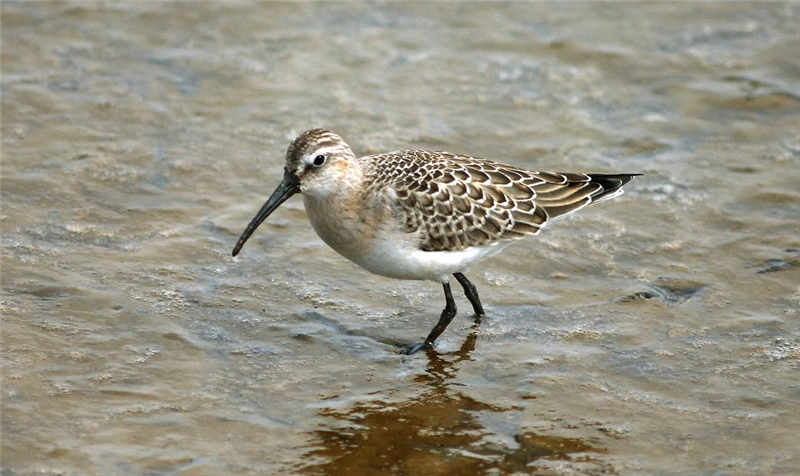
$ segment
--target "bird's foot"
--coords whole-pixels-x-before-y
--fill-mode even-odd
[[[407,355],[411,355],[427,347],[429,347],[433,344],[426,341],[422,341],[424,342],[420,342],[409,344],[403,347],[403,352]]]

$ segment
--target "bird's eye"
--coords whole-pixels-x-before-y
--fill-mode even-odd
[[[314,158],[313,165],[318,167],[324,164],[325,160],[325,156],[323,155],[318,155]]]

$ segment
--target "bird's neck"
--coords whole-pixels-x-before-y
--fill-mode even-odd
[[[376,232],[376,211],[372,205],[369,191],[364,186],[364,175],[357,165],[354,169],[337,171],[340,176],[324,194],[304,194],[304,204],[311,223],[315,231],[328,245],[347,258],[357,261],[363,253],[369,249],[370,243]]]

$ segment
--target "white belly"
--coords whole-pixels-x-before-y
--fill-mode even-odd
[[[376,201],[357,213],[346,203],[334,199],[320,200],[305,195],[305,206],[312,226],[323,241],[340,254],[372,273],[396,279],[446,281],[451,274],[464,271],[473,264],[500,251],[513,242],[506,241],[459,251],[423,251],[418,248],[419,239],[405,232],[396,220],[392,211]]]
[[[375,274],[397,279],[420,280],[430,280],[444,283],[454,273],[466,271],[470,266],[497,253],[510,244],[510,241],[458,251],[424,251],[408,247],[401,247],[399,241],[376,240],[371,251],[354,261],[363,268]]]

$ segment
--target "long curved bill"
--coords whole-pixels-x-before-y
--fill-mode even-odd
[[[248,225],[234,247],[232,253],[234,257],[240,252],[245,243],[262,222],[276,209],[284,202],[293,195],[299,191],[299,180],[293,173],[285,173],[283,180],[257,214]]]

